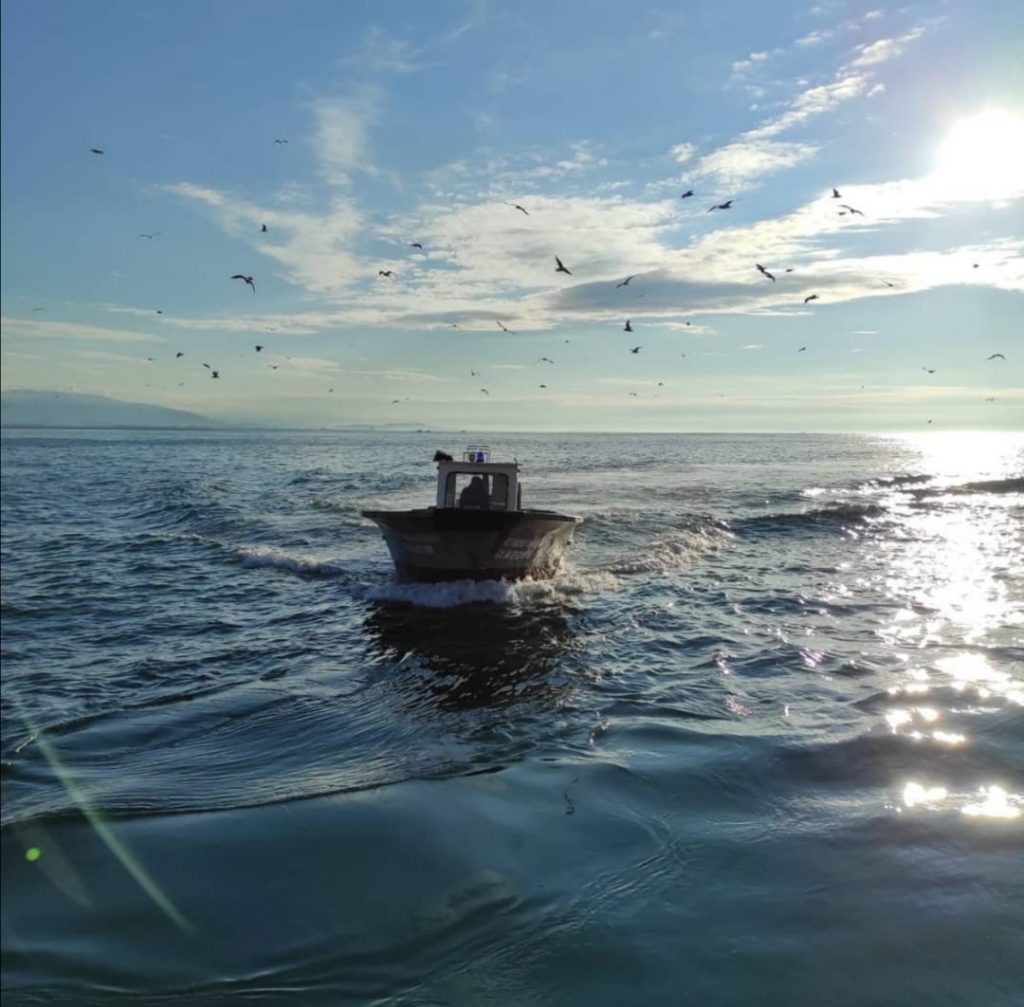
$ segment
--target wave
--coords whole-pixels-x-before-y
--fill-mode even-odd
[[[321,558],[315,556],[290,554],[279,548],[270,546],[250,546],[239,549],[236,554],[242,565],[248,568],[268,568],[286,571],[304,576],[318,578],[339,578],[347,576],[349,571],[341,561]]]
[[[736,522],[736,527],[756,533],[768,531],[800,531],[808,529],[861,525],[883,517],[886,513],[885,508],[877,504],[860,504],[844,503],[801,512],[783,512],[752,517]]]
[[[975,481],[951,486],[929,488],[910,491],[915,498],[934,496],[985,494],[1005,494],[1024,493],[1024,476],[1003,479]]]

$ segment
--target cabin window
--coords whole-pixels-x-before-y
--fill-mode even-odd
[[[469,472],[453,472],[448,475],[445,488],[445,506],[451,508],[458,507],[504,510],[508,507],[508,477],[503,474],[493,474],[487,475]]]

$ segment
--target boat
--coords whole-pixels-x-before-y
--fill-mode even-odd
[[[402,511],[366,510],[361,515],[378,524],[394,561],[398,582],[425,582],[538,578],[549,578],[556,573],[581,518],[548,510],[523,509],[519,462],[492,462],[489,447],[470,446],[458,460],[439,450],[433,459],[437,462],[437,493],[435,506]]]

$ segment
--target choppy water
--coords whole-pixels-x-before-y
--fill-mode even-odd
[[[1021,1004],[1024,986],[1024,436],[490,436],[493,452],[524,463],[526,503],[583,515],[566,573],[548,584],[395,586],[385,546],[360,509],[422,505],[433,496],[433,449],[461,450],[466,435],[267,433],[22,433],[3,437],[3,986],[7,1003],[471,1004]]]

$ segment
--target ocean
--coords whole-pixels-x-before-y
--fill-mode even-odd
[[[586,1005],[1016,1005],[1024,999],[1024,435],[603,435],[316,432],[5,431],[2,442],[2,984],[5,1004]],[[397,585],[384,541],[359,511],[432,503],[435,448],[455,453],[479,441],[523,466],[524,504],[582,516],[564,572],[546,583]]]

